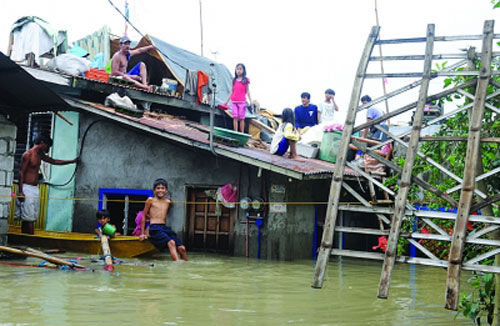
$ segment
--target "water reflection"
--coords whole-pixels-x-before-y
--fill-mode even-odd
[[[342,259],[335,259],[329,265],[323,290],[310,288],[314,265],[310,261],[294,262],[272,262],[203,254],[191,254],[189,263],[173,263],[167,258],[153,261],[153,267],[146,264],[128,265],[118,265],[114,273],[104,272],[102,266],[94,264],[95,272],[63,271],[0,265],[0,285],[3,293],[0,303],[0,325],[110,325],[245,325],[249,324],[272,325],[294,324],[301,325],[447,325],[470,325],[469,321],[461,317],[455,319],[455,313],[443,310],[446,270],[422,266],[394,265],[389,299],[383,300],[376,298],[382,262]],[[28,263],[38,262],[28,259]],[[145,261],[129,260],[140,263]]]

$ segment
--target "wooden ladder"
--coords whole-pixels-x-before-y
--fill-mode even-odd
[[[373,27],[366,42],[357,70],[330,190],[325,226],[311,286],[318,289],[322,287],[330,254],[371,259],[383,259],[383,265],[378,292],[378,298],[387,298],[390,284],[392,269],[396,261],[444,267],[448,268],[445,308],[456,310],[458,305],[461,268],[472,270],[500,273],[500,267],[481,266],[477,263],[486,257],[490,257],[500,252],[500,241],[483,239],[479,237],[500,227],[500,217],[471,217],[470,213],[500,200],[500,194],[489,197],[474,187],[477,180],[500,172],[500,167],[495,169],[476,178],[476,170],[477,158],[480,152],[480,134],[485,106],[499,114],[500,110],[486,103],[486,99],[500,95],[500,85],[491,80],[491,84],[499,90],[487,97],[487,91],[492,73],[490,67],[492,60],[492,40],[500,36],[493,33],[494,21],[485,21],[483,35],[436,37],[434,24],[428,24],[425,38],[386,40],[377,40],[379,33],[379,27]],[[448,169],[419,152],[418,144],[421,139],[421,131],[423,127],[440,121],[472,106],[471,120],[469,127],[466,162],[463,180]],[[375,147],[369,147],[352,138],[352,134],[408,111],[416,108],[411,132],[396,136],[390,132],[381,130],[391,139]],[[393,170],[401,174],[398,193],[396,193],[365,172],[345,160],[350,142]],[[332,248],[334,231],[388,236],[387,250],[384,255],[370,252],[357,252]],[[458,41],[460,40],[482,40],[482,71],[451,71],[469,62],[465,54],[434,55],[434,45],[436,41]],[[343,178],[346,165],[350,167],[367,180],[395,198],[394,208],[373,206],[361,195],[354,190]],[[421,79],[398,89],[369,103],[358,106],[363,84],[366,78],[385,78],[388,77],[421,77]],[[354,127],[357,112],[419,86],[419,92],[417,101],[387,113],[381,117]],[[397,257],[397,244],[401,234],[401,225],[405,216],[416,216],[438,233],[426,235],[417,232],[402,235],[428,258]],[[408,202],[408,196],[412,183],[434,194],[458,209],[458,213],[422,212],[416,211]],[[424,110],[426,103],[454,94],[461,93],[474,100],[473,104],[467,105],[430,121],[424,121]],[[418,155],[429,164],[437,168],[448,177],[453,179],[460,184],[444,193],[418,176],[412,175],[415,160]],[[385,58],[395,60],[424,60],[423,73],[396,73],[366,74],[369,61],[383,60]],[[373,213],[384,223],[390,226],[390,231],[350,227],[336,226],[337,218],[341,211]],[[387,57],[371,57],[375,44],[417,43],[426,42],[425,54]],[[375,153],[374,149],[392,141],[408,147],[403,168]],[[439,76],[478,76],[474,79],[432,95],[428,95],[430,81]],[[418,239],[451,240],[451,249],[448,261],[441,260],[419,243]],[[465,242],[497,246],[498,248],[462,263]],[[492,226],[473,236],[466,237],[466,226],[469,219],[478,222],[492,223]],[[432,72],[433,59],[465,58],[439,72]],[[339,206],[340,195],[342,188],[358,199],[363,206]],[[456,219],[452,237],[433,222],[430,218]],[[476,85],[476,96],[467,93],[462,89]],[[461,189],[460,202],[453,199],[449,194]],[[484,200],[472,206],[474,193]],[[409,133],[410,138],[407,144],[401,139]]]

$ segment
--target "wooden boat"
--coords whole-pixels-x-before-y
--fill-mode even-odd
[[[66,232],[60,232],[40,230],[35,230],[35,235],[21,233],[21,227],[9,226],[8,239],[9,244],[53,249],[55,248],[73,252],[78,252],[92,254],[102,254],[101,242],[94,234],[88,233]],[[110,239],[109,243],[112,255],[121,258],[128,258],[148,255],[158,251],[148,240],[140,242],[137,236],[128,236],[120,235]]]

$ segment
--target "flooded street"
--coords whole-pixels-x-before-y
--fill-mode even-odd
[[[190,254],[191,261],[187,263],[173,263],[166,258],[161,260],[126,260],[137,265],[117,265],[114,273],[105,272],[102,266],[82,259],[81,264],[93,267],[96,272],[66,271],[37,268],[0,265],[0,284],[2,295],[0,302],[0,325],[170,325],[417,325],[471,325],[471,321],[443,309],[446,270],[422,266],[394,265],[389,300],[376,299],[376,295],[382,263],[349,259],[335,259],[329,265],[323,289],[319,290],[310,287],[314,265],[311,261],[289,262],[271,262],[202,254]],[[22,263],[40,263],[31,258]],[[464,283],[469,274],[463,273],[462,278]],[[155,263],[152,268],[146,263]]]

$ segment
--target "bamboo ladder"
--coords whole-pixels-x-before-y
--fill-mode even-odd
[[[478,181],[499,173],[500,167],[476,177],[476,164],[480,149],[480,142],[500,142],[497,138],[480,138],[481,126],[485,107],[500,115],[500,110],[485,102],[500,94],[500,85],[490,79],[491,74],[500,74],[497,70],[491,73],[490,66],[493,55],[500,57],[500,53],[492,53],[492,41],[500,36],[493,33],[494,21],[485,21],[482,35],[436,37],[434,24],[428,25],[425,38],[378,40],[379,27],[373,27],[368,37],[357,71],[331,186],[324,231],[311,287],[321,288],[330,254],[369,259],[384,260],[377,297],[387,299],[392,271],[395,261],[449,268],[448,273],[445,308],[456,310],[458,304],[460,269],[500,273],[500,268],[480,265],[480,261],[500,253],[500,241],[480,238],[484,235],[500,228],[500,218],[489,216],[475,216],[470,213],[500,200],[500,195],[489,196],[473,186]],[[419,142],[426,139],[419,136],[423,127],[434,124],[472,107],[468,139],[466,162],[463,180],[441,164],[427,157],[417,149]],[[350,142],[401,175],[399,192],[395,193],[373,177],[346,161],[347,150]],[[332,249],[334,231],[352,233],[389,236],[386,254],[338,249]],[[395,197],[395,207],[374,207],[342,179],[346,165],[350,167],[390,196]],[[434,43],[438,41],[460,41],[465,40],[482,40],[482,68],[480,72],[467,70],[451,71],[470,62],[471,50],[466,54],[433,54]],[[379,118],[355,127],[354,124],[357,112],[419,86],[418,100],[388,113]],[[422,78],[396,90],[367,104],[357,107],[365,78],[383,78],[387,77],[417,77]],[[436,195],[458,209],[458,213],[417,211],[406,201],[412,183]],[[475,101],[427,122],[423,118],[425,104],[459,92]],[[456,181],[457,185],[443,192],[435,186],[412,174],[416,156],[420,156],[429,164],[437,168],[446,176]],[[424,60],[423,73],[410,72],[373,74],[366,73],[369,62],[383,60]],[[373,213],[391,230],[336,226],[337,217],[343,211]],[[413,55],[377,57],[371,56],[375,44],[399,44],[425,42],[425,55]],[[396,135],[377,126],[380,122],[406,112],[416,107],[412,131]],[[373,151],[392,141],[406,147],[407,152],[403,169]],[[353,133],[374,125],[391,139],[379,145],[370,147],[351,138]],[[478,77],[432,95],[428,95],[429,82],[437,76],[473,76]],[[451,241],[451,251],[448,261],[440,260],[418,240]],[[409,217],[419,218],[436,233],[424,234],[417,232],[401,234],[402,219]],[[396,256],[397,243],[400,237],[404,237],[427,258]],[[493,246],[497,248],[486,253],[462,262],[465,243]],[[359,200],[362,206],[338,205],[342,188]],[[456,220],[452,237],[429,218]],[[440,72],[431,72],[432,60],[461,59]],[[485,223],[491,225],[466,237],[467,221]],[[468,94],[462,89],[476,85],[476,95]],[[459,203],[448,195],[461,189]],[[498,89],[486,97],[488,85]],[[472,206],[474,193],[482,200]],[[456,137],[433,139],[457,141]],[[402,138],[409,134],[410,138],[407,144]]]

